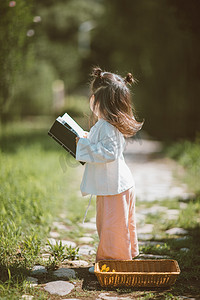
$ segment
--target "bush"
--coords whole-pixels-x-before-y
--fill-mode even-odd
[[[44,61],[40,61],[24,74],[19,79],[14,98],[14,102],[11,114],[22,116],[27,115],[49,115],[52,111],[53,98],[52,91],[52,82],[56,79],[56,75],[54,69],[48,64]]]

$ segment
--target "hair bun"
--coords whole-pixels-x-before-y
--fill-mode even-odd
[[[125,83],[127,83],[131,84],[135,82],[135,81],[131,73],[128,73],[126,77],[124,79]]]
[[[100,69],[102,68],[97,67],[93,68],[92,75],[92,76],[96,77],[100,77],[101,79],[101,73],[104,72]]]

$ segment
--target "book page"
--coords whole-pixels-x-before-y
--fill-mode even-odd
[[[76,120],[74,120],[66,113],[60,118],[62,119],[77,133],[79,137],[83,137],[85,133],[85,131],[74,121]]]

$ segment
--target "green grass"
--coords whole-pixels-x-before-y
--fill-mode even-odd
[[[67,219],[71,220],[72,224],[80,221],[83,216],[88,200],[87,198],[82,199],[78,194],[81,178],[79,170],[82,166],[72,158],[52,139],[47,135],[47,131],[52,123],[51,119],[44,123],[38,123],[27,122],[23,124],[18,123],[3,127],[1,131],[0,142],[1,146],[0,153],[0,222],[0,297],[7,299],[15,299],[12,293],[18,293],[15,289],[25,292],[24,281],[32,266],[37,263],[41,263],[40,254],[48,236],[52,223],[62,211],[66,214]],[[93,216],[94,208],[91,208],[88,217]],[[11,273],[11,279],[9,280],[9,269]],[[12,280],[12,289],[9,287]]]
[[[200,177],[200,132],[199,132],[196,137],[195,141],[181,140],[175,143],[173,143],[169,145],[165,145],[164,149],[164,153],[175,160],[185,168],[187,172],[184,179],[185,181],[194,192],[199,193],[200,193],[199,179]]]

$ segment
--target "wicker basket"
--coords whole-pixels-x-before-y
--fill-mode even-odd
[[[94,272],[99,282],[102,287],[116,287],[120,286],[133,287],[164,287],[169,286],[174,284],[177,278],[180,273],[180,269],[178,265],[177,261],[168,259],[162,259],[158,260],[126,260],[122,261],[112,260],[102,260],[95,264],[95,268]],[[101,268],[105,263],[111,270],[115,269],[115,272],[100,272]]]

